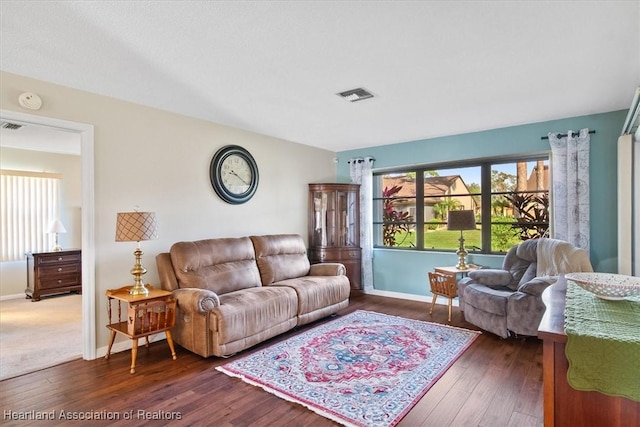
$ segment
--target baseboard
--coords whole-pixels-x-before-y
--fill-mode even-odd
[[[19,293],[21,294],[16,294],[10,295],[0,296],[0,301],[11,300],[15,299],[26,298],[26,297],[25,293]]]
[[[372,289],[374,290],[363,290],[362,292],[368,295],[380,296],[392,298],[431,303],[432,299],[432,296],[427,296],[411,294],[407,294],[398,292]],[[448,299],[443,297],[438,296],[435,304],[448,305]],[[458,299],[454,299],[452,303],[453,306],[458,307]]]
[[[117,353],[130,350],[132,347],[132,339],[125,339],[118,341],[118,335],[116,341],[113,345],[111,350],[111,354]],[[165,340],[167,335],[163,332],[157,334],[149,336],[149,343]],[[95,358],[100,358],[106,356],[108,346],[104,346],[97,349],[97,357]],[[139,346],[144,345],[145,341],[142,337],[139,342]]]

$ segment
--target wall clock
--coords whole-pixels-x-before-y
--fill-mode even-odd
[[[250,153],[242,147],[235,145],[229,145],[221,148],[216,152],[212,159],[210,166],[210,179],[213,187],[218,196],[227,203],[234,204],[241,204],[246,202],[251,199],[257,189],[259,178],[259,174],[256,162]]]

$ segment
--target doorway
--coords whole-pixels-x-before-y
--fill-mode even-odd
[[[82,258],[82,357],[86,360],[92,360],[96,358],[96,342],[95,325],[96,321],[95,300],[95,227],[94,214],[95,210],[94,195],[94,130],[92,125],[67,121],[46,117],[5,110],[0,110],[0,120],[21,124],[43,126],[78,134],[80,138],[81,152],[82,201],[81,224]]]

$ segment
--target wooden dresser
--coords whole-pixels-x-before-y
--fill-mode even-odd
[[[564,331],[564,322],[567,281],[561,278],[557,283],[547,288],[542,295],[546,310],[538,330],[538,337],[543,340],[544,427],[570,427],[577,426],[586,427],[590,426],[597,427],[605,426],[610,427],[640,427],[640,403],[625,398],[609,396],[595,391],[581,391],[573,389],[569,384],[567,379],[568,363],[565,353],[565,345],[567,341],[567,336]]]
[[[27,253],[27,275],[28,283],[25,291],[27,298],[32,298],[33,301],[39,301],[43,295],[56,294],[66,292],[81,292],[82,288],[81,250],[76,249],[53,252]]]

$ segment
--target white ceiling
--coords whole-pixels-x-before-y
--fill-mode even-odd
[[[128,1],[0,1],[0,69],[11,72],[334,151],[449,135],[628,108],[636,87],[640,85],[640,1],[396,1]],[[362,86],[377,95],[372,99],[349,104],[335,93]]]

